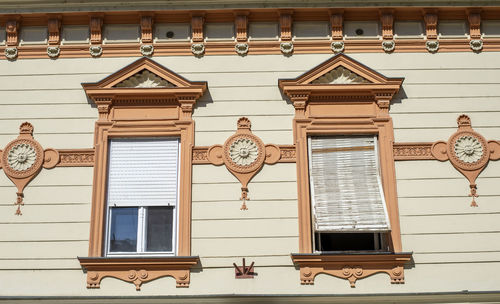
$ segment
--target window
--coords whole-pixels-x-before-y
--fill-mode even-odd
[[[190,282],[190,269],[199,263],[199,258],[191,255],[191,200],[192,148],[194,144],[194,122],[192,118],[193,106],[208,88],[206,82],[191,82],[149,59],[144,57],[96,83],[83,84],[87,96],[95,103],[99,116],[95,129],[95,159],[89,245],[89,257],[79,257],[82,268],[87,271],[87,288],[99,288],[102,277],[112,277],[134,284],[138,290],[142,283],[166,276],[174,277],[178,287],[188,287]]]
[[[150,254],[175,255],[176,251],[177,215],[177,205],[179,142],[177,138],[153,138],[149,139],[111,139],[109,147],[108,187],[107,196],[107,231],[106,252],[108,256],[117,255]]]
[[[308,137],[308,144],[310,186],[313,221],[314,243],[313,247],[315,252],[357,250],[388,250],[385,240],[385,234],[390,231],[390,227],[379,171],[377,137],[370,135],[366,136],[357,135],[355,136],[336,136]]]
[[[283,93],[289,97],[295,109],[294,130],[294,141],[296,145],[299,231],[299,253],[291,253],[292,262],[300,268],[301,284],[313,284],[316,274],[323,273],[348,280],[354,288],[356,280],[381,272],[389,275],[392,283],[404,283],[404,266],[411,258],[411,253],[402,252],[397,199],[394,161],[392,147],[394,139],[392,121],[389,115],[390,102],[403,82],[403,78],[388,78],[342,54],[339,54],[300,76],[294,79],[279,79],[279,86]]]

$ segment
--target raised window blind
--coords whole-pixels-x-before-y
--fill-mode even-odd
[[[107,202],[109,207],[146,206],[175,206],[177,202],[178,176],[179,142],[178,138],[142,139],[136,138],[132,139],[114,139],[110,140]]]
[[[314,228],[316,232],[376,232],[389,231],[390,227],[379,174],[377,148],[377,138],[373,136],[337,136],[333,137],[309,137],[309,168],[312,206],[313,212]]]

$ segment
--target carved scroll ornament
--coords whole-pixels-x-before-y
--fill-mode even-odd
[[[365,278],[377,273],[385,273],[389,275],[392,284],[404,284],[404,265],[411,260],[411,253],[391,253],[389,254],[362,254],[358,255],[342,254],[333,255],[319,254],[291,254],[293,262],[300,268],[300,279],[302,285],[313,285],[315,278],[318,274],[325,274],[348,280],[353,289],[357,280]]]
[[[223,146],[219,145],[214,145],[209,148],[206,155],[209,162],[215,165],[220,165],[224,164],[229,171],[239,180],[242,186],[241,189],[242,193],[240,198],[243,202],[240,210],[247,210],[246,201],[250,199],[248,196],[248,184],[253,177],[260,171],[264,164],[273,164],[278,162],[281,156],[280,147],[271,144],[265,145],[260,138],[251,133],[251,123],[248,118],[243,117],[238,120],[236,133],[228,138],[225,142]],[[198,156],[203,158],[203,155]]]
[[[43,150],[42,146],[33,137],[33,126],[27,122],[23,122],[20,127],[20,134],[16,139],[7,144],[2,154],[1,161],[1,166],[7,176],[17,187],[17,198],[14,205],[17,205],[16,215],[22,215],[20,207],[24,204],[24,189],[29,182],[35,178],[40,171],[42,167],[50,169],[56,166],[59,161],[59,155],[58,151],[51,149]]]
[[[451,136],[447,142],[443,141],[439,141],[434,143],[431,148],[431,152],[434,157],[440,161],[445,161],[449,160],[454,167],[467,178],[470,184],[470,195],[472,198],[471,206],[476,207],[478,206],[475,200],[477,196],[477,186],[475,181],[478,176],[487,165],[490,160],[496,160],[500,159],[500,142],[496,141],[488,141],[481,135],[473,130],[470,118],[466,115],[462,115],[457,118],[458,130]]]

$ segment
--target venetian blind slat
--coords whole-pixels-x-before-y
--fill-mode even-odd
[[[338,136],[334,137],[310,137],[310,160],[311,196],[314,215],[315,231],[322,232],[343,232],[386,231],[390,229],[378,169],[376,147],[376,137],[370,136]]]

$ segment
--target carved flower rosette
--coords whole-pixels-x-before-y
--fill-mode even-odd
[[[225,162],[231,170],[240,173],[247,173],[255,171],[263,164],[265,157],[265,147],[262,141],[256,136],[250,133],[246,134],[234,134],[225,141],[223,156]]]
[[[6,174],[14,178],[18,178],[19,179],[28,177],[33,175],[41,169],[44,159],[44,152],[40,144],[34,140],[27,138],[22,138],[10,142],[5,148],[2,157],[3,168]]]
[[[465,131],[460,131],[454,134],[450,137],[447,151],[451,162],[456,166],[464,170],[476,170],[481,168],[489,161],[488,147],[487,142],[484,137],[474,131],[464,130]]]

